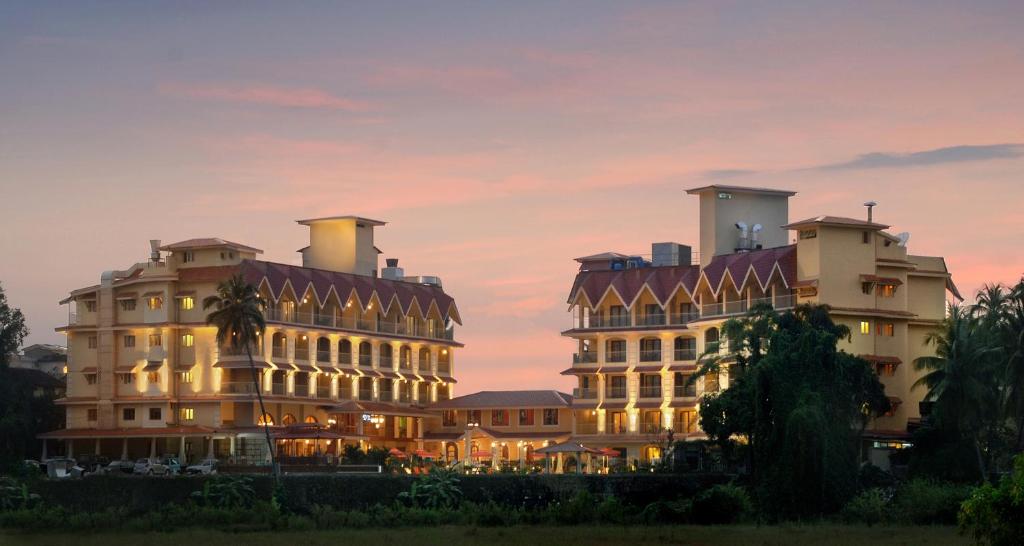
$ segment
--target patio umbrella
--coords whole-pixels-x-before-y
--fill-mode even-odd
[[[599,450],[601,455],[608,457],[613,457],[613,458],[622,456],[620,451],[610,448],[603,448]]]
[[[396,458],[401,459],[407,458],[407,455],[403,452],[397,448],[391,448],[389,451],[389,455],[390,455]]]
[[[471,457],[474,458],[486,458],[488,459],[492,457],[492,453],[489,451],[475,451],[471,453]]]
[[[439,455],[425,451],[427,450],[418,449],[413,452],[417,456],[424,459],[435,459],[439,458]]]

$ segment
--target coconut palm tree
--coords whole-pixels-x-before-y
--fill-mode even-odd
[[[982,480],[987,478],[985,459],[981,450],[982,437],[988,435],[999,420],[1000,410],[998,381],[992,381],[998,365],[1002,348],[990,334],[990,330],[983,328],[978,317],[960,305],[952,304],[939,331],[926,335],[925,344],[935,346],[935,356],[924,356],[914,360],[914,369],[925,372],[911,388],[925,387],[929,390],[924,399],[934,403],[932,413],[937,425],[955,431],[973,444]]]
[[[215,309],[207,315],[206,323],[217,327],[216,339],[220,347],[228,346],[235,351],[244,350],[248,358],[253,384],[257,397],[261,416],[267,416],[261,392],[259,377],[252,355],[252,348],[259,340],[266,327],[263,311],[266,306],[265,301],[254,286],[246,282],[239,273],[218,284],[217,294],[206,297],[203,302],[204,310]],[[275,477],[278,471],[275,458],[274,447],[269,430],[269,419],[263,418],[265,436]]]

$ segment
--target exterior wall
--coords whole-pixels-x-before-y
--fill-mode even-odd
[[[369,276],[375,276],[377,269],[377,253],[374,247],[373,227],[353,219],[316,220],[310,223],[310,246],[303,251],[303,265],[307,267],[359,274]]]
[[[713,256],[733,253],[737,247],[740,231],[734,226],[738,222],[745,222],[751,227],[755,224],[761,224],[764,229],[759,235],[759,241],[765,249],[788,245],[788,233],[780,227],[788,222],[788,196],[713,189],[700,192],[700,239],[701,265],[707,265]],[[732,198],[722,200],[719,196],[723,192],[729,194]]]

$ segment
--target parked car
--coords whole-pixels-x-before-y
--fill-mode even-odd
[[[105,473],[111,474],[124,473],[132,473],[134,469],[134,464],[131,460],[115,460],[110,462],[104,469]]]
[[[147,475],[151,476],[158,475],[168,475],[172,473],[172,470],[170,466],[159,459],[153,459],[143,458],[136,461],[133,468],[133,474],[140,475]]]
[[[205,475],[216,474],[218,462],[216,459],[206,459],[197,464],[188,466],[186,469],[186,474],[197,475]]]
[[[78,457],[77,460],[78,466],[82,467],[86,473],[94,473],[106,468],[109,466],[110,462],[109,458],[103,456],[86,454]]]

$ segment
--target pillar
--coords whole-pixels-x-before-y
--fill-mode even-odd
[[[214,440],[211,436],[208,440],[208,445],[207,458],[211,458],[210,459],[214,458]]]
[[[73,458],[74,456],[74,448],[73,439],[68,438],[67,443],[67,455],[65,455],[69,458]]]
[[[42,449],[40,462],[44,462],[48,459],[47,452],[47,445],[48,443],[46,439],[42,439]]]
[[[151,458],[155,458],[156,456],[156,437],[152,437],[151,439],[150,448],[150,452],[149,457]]]
[[[472,464],[471,441],[471,435],[470,431],[467,431],[464,437],[464,462],[465,466]]]
[[[95,452],[94,450],[95,455],[99,456],[101,453],[101,442],[99,438],[96,438],[94,444],[95,442]]]
[[[180,437],[179,452],[179,464],[185,464],[186,460],[185,443],[186,445],[186,436]]]
[[[122,442],[122,449],[121,460],[127,460],[128,458],[128,439],[123,437]]]
[[[232,458],[236,456],[236,436],[229,436],[229,454]]]

